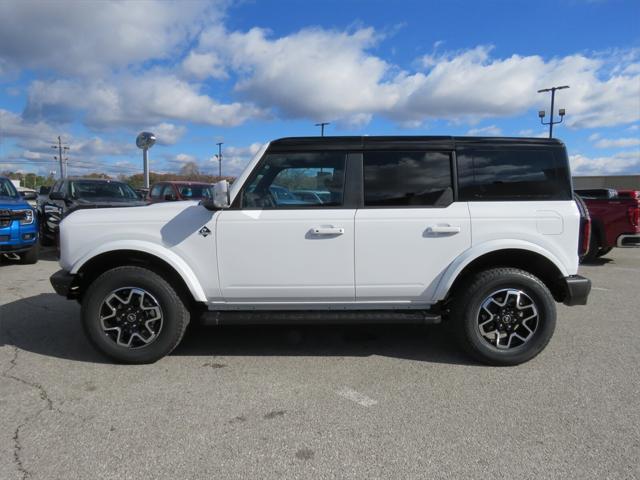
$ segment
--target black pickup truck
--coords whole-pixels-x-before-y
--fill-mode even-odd
[[[148,204],[128,185],[119,181],[99,179],[65,179],[57,181],[52,187],[48,197],[42,204],[41,210],[40,235],[41,245],[46,246],[57,244],[58,226],[63,217],[78,209],[138,206]]]

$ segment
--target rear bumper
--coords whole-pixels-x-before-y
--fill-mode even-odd
[[[78,286],[75,284],[76,276],[71,274],[65,270],[59,270],[50,277],[50,282],[56,293],[70,299],[73,298],[77,298],[79,292]]]
[[[591,289],[591,281],[588,279],[579,275],[573,275],[564,278],[566,291],[565,294],[564,304],[569,306],[580,305],[587,305],[587,299]]]
[[[619,247],[625,248],[640,247],[640,233],[636,233],[634,234],[624,234],[620,235],[617,239],[616,246]]]

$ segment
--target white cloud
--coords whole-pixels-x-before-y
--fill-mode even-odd
[[[491,46],[480,46],[467,50],[423,57],[419,71],[405,71],[370,52],[382,38],[371,28],[363,28],[350,32],[308,28],[283,37],[273,37],[267,30],[256,28],[243,32],[228,32],[218,26],[204,31],[197,47],[198,53],[215,52],[238,77],[235,90],[265,108],[273,108],[285,117],[336,120],[364,124],[374,115],[383,115],[402,123],[438,118],[472,122],[489,117],[519,115],[535,107],[547,108],[548,96],[536,93],[538,89],[554,84],[568,84],[572,87],[558,94],[557,105],[567,109],[566,123],[576,128],[606,126],[633,122],[640,119],[640,74],[634,66],[639,65],[637,51],[611,52],[609,58],[594,54],[590,56],[580,54],[548,59],[537,55],[496,58],[491,55]]]
[[[538,138],[547,138],[548,136],[548,131],[545,129],[541,130],[525,129],[520,131],[519,130],[518,135],[523,137]]]
[[[144,129],[150,131],[156,135],[157,143],[160,145],[173,145],[179,141],[186,131],[186,127],[182,126],[179,126],[165,122]]]
[[[632,152],[620,152],[612,156],[594,157],[589,157],[579,154],[569,156],[573,175],[603,175],[626,174],[640,174],[640,151],[634,151]]]
[[[498,127],[494,125],[478,128],[473,128],[467,131],[467,135],[474,136],[498,136],[502,135],[502,130]]]
[[[239,175],[256,153],[262,148],[263,144],[259,143],[254,143],[250,145],[240,147],[230,146],[226,147],[223,151],[222,173],[226,176],[235,176]],[[218,161],[217,157],[213,156],[209,159],[210,165],[213,165],[216,175],[218,171]]]
[[[225,104],[219,103],[207,95],[200,93],[198,85],[191,84],[171,74],[153,71],[139,76],[125,75],[108,82],[100,80],[80,81],[57,80],[52,82],[35,81],[30,85],[25,117],[32,119],[50,118],[62,121],[69,121],[77,116],[79,112],[84,112],[84,120],[87,125],[94,128],[108,128],[122,126],[140,126],[147,125],[151,122],[163,122],[168,119],[220,126],[236,126],[251,118],[262,113],[252,105],[237,102]]]
[[[198,53],[192,50],[182,63],[182,67],[185,72],[197,79],[201,80],[210,77],[216,79],[224,79],[228,77],[220,59],[215,53]]]
[[[57,72],[87,75],[99,75],[114,69],[123,68],[152,59],[164,59],[176,54],[196,35],[204,23],[209,23],[223,13],[221,7],[203,2],[167,2],[159,0],[141,0],[133,2],[103,1],[98,4],[90,1],[44,1],[22,0],[18,1],[0,2],[0,60],[4,61],[5,69],[13,68],[50,69]]]
[[[594,145],[598,148],[618,148],[631,147],[640,145],[640,138],[628,138],[608,139],[604,138],[599,140]]]

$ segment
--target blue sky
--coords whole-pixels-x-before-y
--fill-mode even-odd
[[[318,134],[316,122],[328,120],[327,135],[477,135],[542,136],[548,131],[538,123],[537,110],[549,110],[549,96],[536,93],[538,89],[566,83],[572,88],[558,92],[556,108],[566,108],[565,122],[554,131],[567,145],[575,174],[640,174],[640,1],[411,1],[218,1],[56,2],[0,1],[0,170],[48,172],[56,169],[50,144],[59,134],[70,147],[70,173],[76,175],[97,171],[128,174],[140,171],[141,156],[133,141],[140,130],[149,128],[159,138],[151,153],[153,171],[177,171],[187,161],[195,161],[205,173],[218,171],[212,158],[218,141],[224,141],[224,174],[237,174],[262,143],[277,137]]]

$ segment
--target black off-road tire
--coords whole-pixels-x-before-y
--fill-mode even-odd
[[[23,253],[19,254],[21,264],[34,264],[38,262],[40,248],[38,242],[36,242],[31,249]]]
[[[520,364],[532,359],[542,351],[549,342],[555,330],[556,316],[555,300],[549,290],[540,279],[530,273],[520,269],[503,267],[483,271],[476,274],[457,289],[454,295],[450,318],[451,328],[460,345],[470,356],[483,363],[498,366],[508,366]],[[494,292],[508,288],[522,291],[534,302],[538,312],[538,325],[531,337],[526,343],[511,349],[502,350],[491,344],[481,334],[478,325],[478,317],[483,301]]]
[[[181,297],[172,286],[156,273],[148,269],[134,266],[124,266],[112,269],[99,276],[88,288],[83,298],[81,312],[83,327],[86,334],[93,345],[100,351],[112,359],[120,363],[133,364],[141,364],[152,363],[171,353],[182,339],[190,319],[190,313]],[[100,320],[100,313],[104,300],[114,291],[126,287],[138,288],[144,290],[153,296],[158,303],[162,314],[162,326],[155,340],[147,345],[137,348],[132,348],[119,345],[103,331]]]

